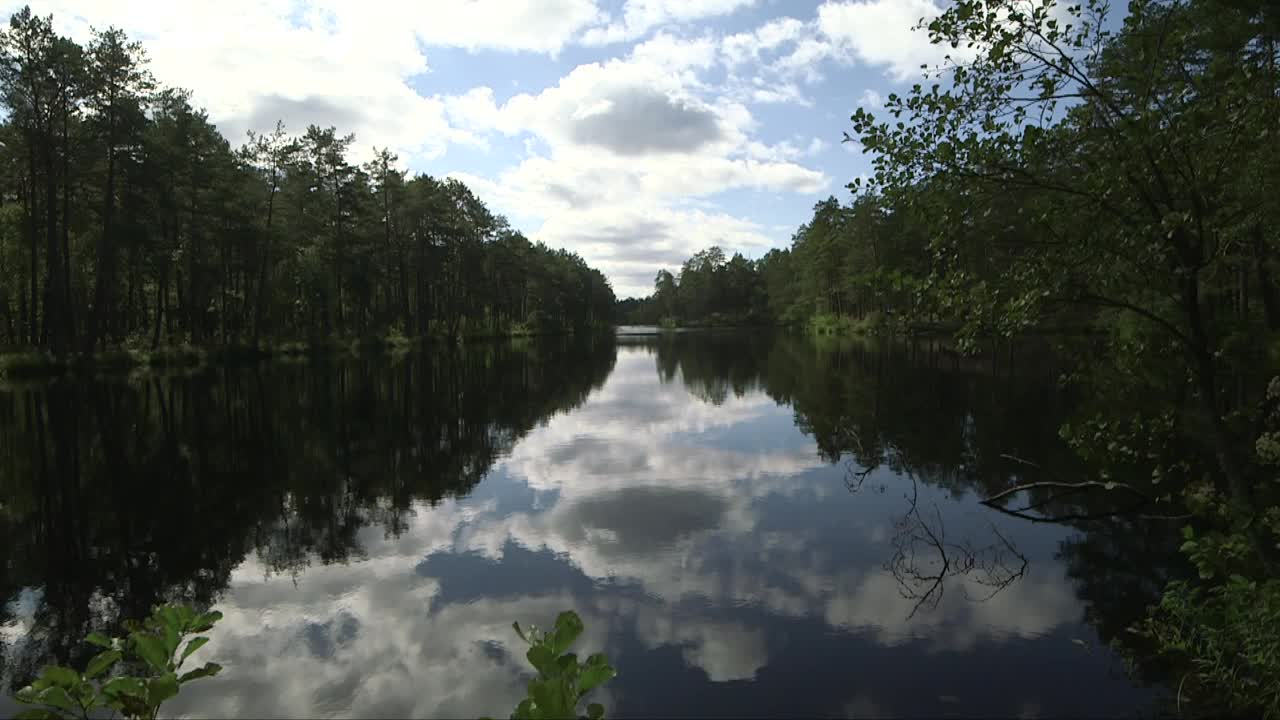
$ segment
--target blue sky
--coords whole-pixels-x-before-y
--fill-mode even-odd
[[[59,30],[85,41],[91,27],[118,26],[145,44],[154,74],[164,83],[188,88],[235,145],[248,129],[267,129],[280,117],[295,132],[313,123],[357,134],[355,161],[368,156],[374,146],[392,148],[409,170],[458,177],[531,238],[576,251],[608,274],[619,296],[647,294],[658,268],[675,269],[686,256],[714,244],[755,257],[785,245],[816,202],[832,194],[847,199],[845,185],[868,168],[858,148],[840,145],[851,112],[917,80],[919,64],[936,62],[942,54],[911,28],[916,20],[938,13],[940,0],[236,0],[181,2],[168,0],[57,0],[31,3],[40,14],[53,13]]]

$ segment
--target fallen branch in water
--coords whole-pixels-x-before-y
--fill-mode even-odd
[[[1097,520],[1134,514],[1147,503],[1144,503],[1118,510],[1101,513],[1085,514],[1071,514],[1055,516],[1032,515],[1020,510],[1011,510],[987,501],[981,501],[981,503],[1001,513],[1024,520],[1037,523],[1059,523]],[[1166,518],[1152,517],[1149,519],[1174,519]],[[1138,516],[1147,520],[1147,516]]]
[[[1005,514],[1032,522],[1057,523],[1094,520],[1132,514],[1155,501],[1150,496],[1132,485],[1111,481],[1091,481],[1069,482],[1054,480],[1018,484],[984,499],[980,503]],[[1073,514],[1054,516],[1028,514],[1067,496],[1081,493],[1094,489],[1109,491],[1122,490],[1138,499],[1136,503],[1122,509],[1103,513]],[[1005,508],[999,502],[1019,492],[1047,489],[1059,491],[1040,501],[1018,508]],[[1009,454],[1002,454],[1001,457],[1020,464],[1035,468],[1051,475],[1049,471],[1038,464]],[[1178,519],[1170,516],[1164,517],[1150,516],[1150,519]]]
[[[1100,488],[1108,491],[1115,490],[1125,490],[1143,498],[1150,499],[1147,495],[1138,489],[1123,483],[1095,481],[1086,481],[1075,483],[1049,482],[1042,481],[1018,485],[1003,491],[983,500],[984,503],[996,502],[1006,497],[1024,491],[1045,488],[1061,489],[1068,491],[1057,496],[1071,494],[1092,488]]]

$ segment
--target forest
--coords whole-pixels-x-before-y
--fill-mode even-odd
[[[98,30],[84,47],[54,31],[53,17],[39,17],[26,7],[12,15],[0,41],[0,348],[60,358],[121,350],[144,352],[177,347],[270,350],[286,345],[348,340],[554,333],[589,330],[609,323],[615,299],[607,278],[575,254],[531,242],[459,181],[406,173],[396,156],[384,148],[360,165],[350,160],[356,139],[333,128],[308,127],[300,135],[287,132],[284,117],[270,132],[252,133],[237,146],[221,135],[187,90],[160,86],[149,71],[144,48],[117,29]]]
[[[873,171],[850,185],[852,201],[824,200],[786,247],[751,261],[713,248],[691,257],[677,274],[660,271],[651,297],[622,303],[628,321],[674,325],[761,323],[807,327],[818,334],[871,333],[941,337],[959,352],[977,352],[1034,336],[1053,343],[1070,362],[1061,383],[1087,402],[1061,433],[1091,469],[1037,486],[1066,493],[1101,492],[1119,517],[1121,500],[1134,494],[1155,499],[1161,510],[1146,514],[1181,526],[1181,549],[1194,574],[1170,582],[1146,619],[1128,629],[1170,673],[1181,697],[1194,696],[1220,714],[1280,717],[1280,485],[1278,481],[1280,403],[1280,291],[1276,253],[1280,248],[1280,6],[1266,0],[1134,0],[1121,9],[1098,0],[1061,4],[1011,0],[958,0],[919,29],[951,54],[922,81],[877,109],[858,108],[845,139],[868,153]]]

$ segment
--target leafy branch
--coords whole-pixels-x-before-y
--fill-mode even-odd
[[[616,676],[616,671],[602,654],[593,654],[580,664],[576,654],[566,652],[584,629],[582,621],[574,611],[566,611],[559,614],[552,629],[544,632],[531,625],[526,631],[517,622],[512,624],[515,631],[531,647],[525,655],[539,675],[528,683],[528,697],[520,703],[511,715],[512,720],[559,720],[583,717],[589,720],[599,720],[604,717],[604,707],[598,703],[589,704],[584,715],[578,715],[578,704],[588,693]]]
[[[87,719],[97,711],[108,710],[130,719],[153,720],[158,716],[161,705],[179,693],[181,686],[191,681],[217,675],[222,669],[220,665],[208,663],[186,672],[180,672],[190,656],[209,642],[209,637],[197,634],[209,631],[223,616],[218,611],[199,614],[186,605],[164,605],[154,609],[151,616],[143,621],[126,621],[127,637],[110,638],[98,632],[90,633],[85,642],[103,649],[81,671],[58,665],[45,666],[34,682],[14,696],[20,703],[35,706],[18,714],[16,720],[54,720]],[[112,671],[129,666],[140,667],[144,674],[135,675]]]

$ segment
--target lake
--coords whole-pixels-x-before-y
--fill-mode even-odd
[[[1025,460],[1062,469],[1072,463],[1056,432],[1069,408],[1051,363],[1004,358],[965,362],[935,348],[816,343],[803,338],[718,332],[471,345],[465,349],[208,370],[187,374],[13,383],[0,390],[1,673],[7,691],[22,686],[45,661],[87,659],[84,634],[167,599],[214,606],[226,615],[195,660],[221,662],[224,674],[189,686],[165,709],[193,717],[505,717],[522,697],[529,670],[510,623],[549,625],[560,610],[575,609],[587,625],[578,652],[605,651],[620,675],[597,695],[612,717],[677,716],[1149,716],[1162,692],[1130,677],[1108,646],[1157,594],[1178,540],[1116,519],[1081,527],[1023,521],[982,506],[979,500],[1029,476]],[[0,716],[14,712],[6,693]]]

